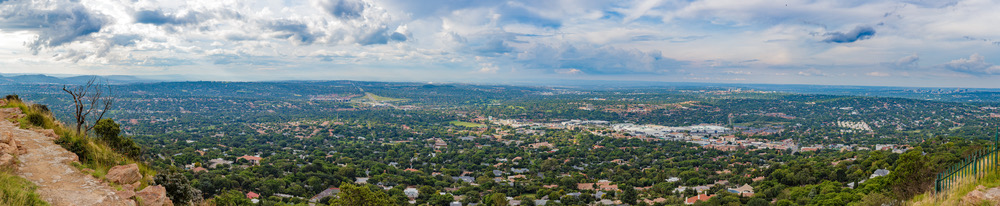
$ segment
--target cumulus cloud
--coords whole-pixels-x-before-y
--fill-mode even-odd
[[[953,71],[976,75],[1000,75],[1000,66],[999,66],[986,62],[983,56],[982,56],[977,53],[973,53],[968,59],[964,58],[953,60],[943,65],[946,68]]]
[[[0,9],[0,29],[7,30],[25,30],[38,32],[37,38],[33,41],[26,44],[35,55],[41,50],[59,46],[83,39],[92,34],[99,32],[112,21],[108,16],[92,11],[76,1],[12,1],[8,2],[0,2],[4,4]]]
[[[895,69],[904,70],[915,69],[919,67],[918,63],[920,59],[918,55],[916,54],[911,54],[913,55],[906,56],[899,59],[893,62],[882,63],[882,65],[891,68]]]
[[[342,19],[353,19],[362,17],[363,12],[372,5],[368,2],[360,0],[324,0],[319,3],[322,8],[327,12],[335,17]]]
[[[832,43],[851,43],[856,41],[869,39],[875,35],[876,31],[873,27],[869,26],[858,26],[853,29],[845,33],[843,32],[831,32],[826,34],[827,38],[823,42]]]

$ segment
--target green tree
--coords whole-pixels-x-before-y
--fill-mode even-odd
[[[903,153],[896,162],[896,168],[890,173],[891,187],[894,195],[901,199],[909,199],[915,195],[922,193],[931,184],[933,176],[933,172],[927,165],[928,159],[923,153],[921,146]]]
[[[506,198],[506,195],[502,193],[494,193],[485,198],[483,203],[487,206],[507,206],[508,202]]]
[[[760,198],[751,198],[747,204],[749,206],[769,206],[770,204],[768,201]]]
[[[184,204],[200,202],[201,200],[201,191],[193,187],[187,177],[178,172],[169,171],[171,172],[161,172],[154,177],[154,182],[159,185],[163,186],[167,190],[167,195],[174,204],[182,205]]]
[[[624,203],[632,205],[635,205],[638,197],[637,191],[631,186],[626,185],[621,189],[622,193],[620,198]]]
[[[342,183],[340,186],[340,193],[338,194],[338,198],[332,201],[331,205],[338,206],[344,205],[355,206],[385,206],[394,205],[393,201],[390,199],[388,194],[378,190],[372,191],[370,188],[362,186],[357,186],[347,183]]]
[[[246,197],[242,192],[234,190],[228,190],[215,197],[213,201],[217,206],[245,206],[252,205],[251,200]]]
[[[99,139],[108,143],[117,142],[119,133],[121,132],[119,124],[118,124],[111,119],[101,119],[94,125],[94,130]]]

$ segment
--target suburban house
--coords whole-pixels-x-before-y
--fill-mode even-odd
[[[338,194],[339,194],[340,190],[339,188],[332,188],[332,187],[323,191],[311,198],[310,198],[309,202],[311,202],[315,203],[326,197],[334,196]]]
[[[883,169],[877,169],[870,177],[869,179],[877,177],[885,176],[889,174],[890,172],[889,170]]]
[[[715,196],[716,195],[710,195],[700,194],[697,196],[690,197],[685,200],[684,204],[689,205],[695,204],[697,202],[702,201],[706,201]]]
[[[258,165],[261,163],[259,162],[263,159],[261,157],[245,155],[238,158],[237,159],[237,160],[242,159],[244,159],[251,163],[251,164]]]
[[[729,192],[741,195],[741,196],[748,197],[752,196],[754,193],[753,187],[747,184],[745,184],[741,186],[736,188],[732,188],[728,189]]]

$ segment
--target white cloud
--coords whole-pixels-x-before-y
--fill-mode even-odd
[[[989,63],[985,61],[985,58],[977,53],[973,53],[968,59],[964,58],[953,60],[943,65],[946,68],[953,71],[971,74],[976,75],[1000,75],[1000,66]]]
[[[555,72],[560,74],[564,74],[573,75],[580,74],[584,73],[580,70],[578,69],[574,69],[570,68],[572,69],[556,69]]]
[[[870,72],[865,74],[868,76],[879,77],[889,77],[890,75],[890,74],[882,72]]]

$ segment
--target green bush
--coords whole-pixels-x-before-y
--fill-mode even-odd
[[[8,95],[4,98],[8,101],[20,101],[20,100],[19,96],[15,94],[10,94],[12,95]]]
[[[36,112],[38,112],[44,114],[51,114],[51,112],[49,108],[45,105],[39,104],[33,104],[32,106],[31,104],[31,109]]]
[[[85,146],[86,143],[82,140],[78,138],[74,138],[69,135],[64,135],[54,141],[55,143],[60,145],[77,155],[80,159],[80,161],[85,161],[87,156],[87,150]]]
[[[46,122],[45,121],[45,116],[39,113],[31,113],[26,116],[29,123],[35,126],[44,127]]]
[[[201,191],[193,187],[188,179],[181,173],[172,171],[170,172],[161,172],[154,176],[154,181],[156,184],[161,185],[167,190],[167,196],[171,199],[174,204],[181,205],[185,205],[189,203],[196,203],[202,201]]]

